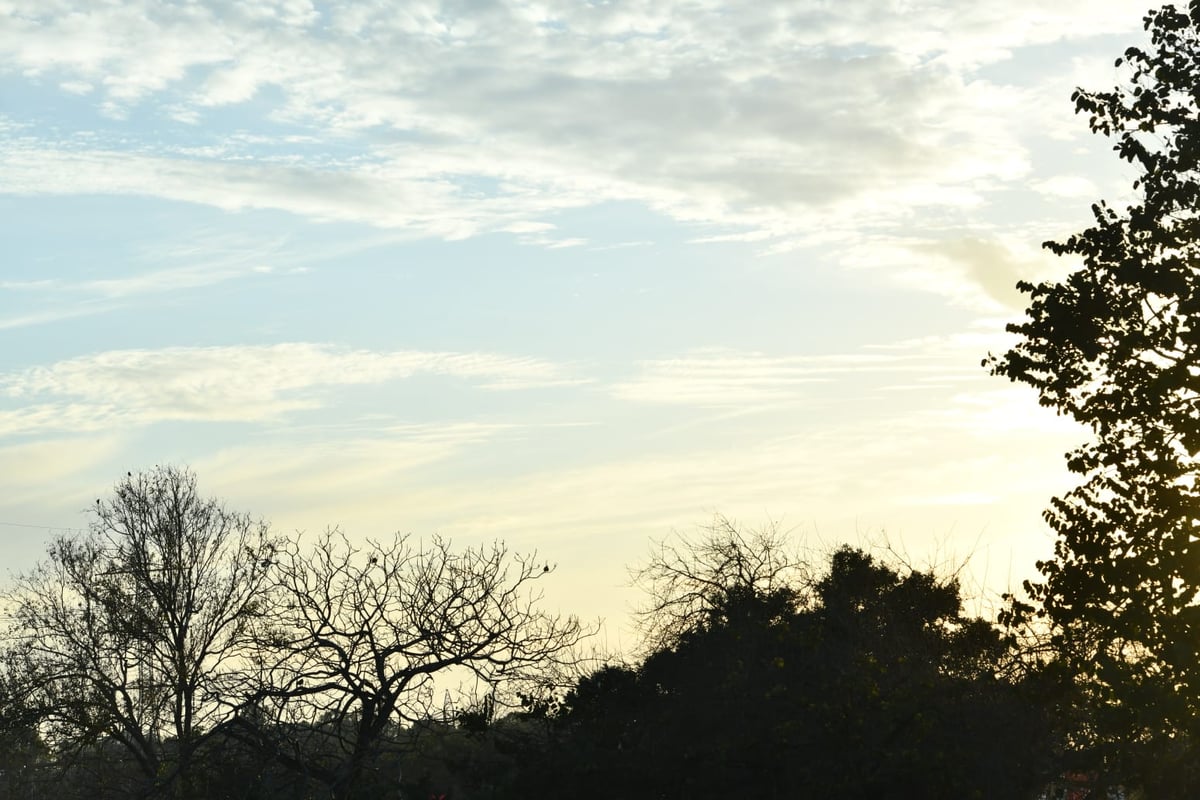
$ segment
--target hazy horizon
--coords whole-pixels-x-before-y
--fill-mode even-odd
[[[87,527],[86,508],[128,470],[187,463],[206,492],[287,532],[338,526],[351,536],[437,533],[465,544],[497,537],[559,565],[547,602],[566,611],[607,618],[611,643],[627,637],[625,567],[644,557],[648,542],[724,515],[752,528],[773,520],[819,546],[890,539],[918,560],[972,558],[972,578],[993,593],[1029,575],[1052,541],[1040,515],[1052,495],[1073,484],[1061,455],[1084,435],[979,364],[1025,305],[1013,284],[1065,273],[1040,243],[1084,228],[1092,202],[1125,198],[1132,174],[1072,110],[1073,87],[1108,88],[1121,78],[1112,60],[1141,39],[1142,7],[1114,1],[973,5],[954,2],[396,2],[90,3],[0,2],[0,230],[6,245],[0,279],[0,560],[11,572],[31,568],[54,532]]]

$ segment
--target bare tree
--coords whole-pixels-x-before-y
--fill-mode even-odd
[[[492,692],[502,684],[537,679],[545,670],[570,659],[585,632],[576,618],[552,616],[538,609],[540,594],[534,584],[552,571],[535,556],[514,555],[501,544],[455,551],[443,538],[423,543],[406,536],[357,546],[339,531],[328,531],[310,549],[294,542],[277,560],[278,617],[262,662],[265,686],[259,706],[277,721],[269,730],[305,732],[310,741],[275,742],[276,755],[329,785],[336,797],[345,798],[361,786],[396,726],[437,717],[437,692],[445,692],[458,681],[470,680]]]
[[[644,589],[649,598],[635,613],[645,652],[671,648],[682,637],[704,625],[740,598],[750,595],[764,596],[779,592],[795,595],[810,582],[810,572],[801,557],[789,545],[786,534],[774,523],[755,529],[743,529],[725,516],[717,515],[712,522],[692,535],[682,534],[654,543],[646,563],[630,570],[632,582]]]
[[[127,476],[116,484],[112,498],[96,501],[89,531],[80,537],[55,539],[45,562],[17,580],[8,595],[15,625],[9,633],[7,653],[42,721],[50,743],[58,748],[81,747],[113,739],[123,745],[155,791],[186,798],[191,792],[192,764],[202,743],[232,714],[232,708],[246,690],[243,664],[254,641],[253,624],[264,613],[274,543],[265,524],[200,495],[192,471],[169,466]]]

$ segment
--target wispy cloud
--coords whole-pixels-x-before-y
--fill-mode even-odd
[[[0,316],[0,330],[9,330],[39,325],[101,313],[113,309],[112,304],[91,303],[70,307],[59,307],[29,312],[20,312],[6,316]]]
[[[322,255],[312,250],[299,252],[284,241],[222,233],[208,229],[168,242],[152,239],[141,244],[117,266],[87,264],[85,273],[95,277],[77,277],[82,267],[77,258],[64,263],[24,265],[27,269],[39,269],[43,274],[52,270],[52,277],[0,281],[0,292],[11,293],[18,301],[19,312],[0,317],[0,329],[14,329],[109,312],[127,307],[139,298],[176,293],[264,275],[290,275],[305,271],[304,263]],[[111,276],[103,275],[106,270],[114,270]]]
[[[322,407],[331,388],[379,384],[424,375],[457,378],[483,389],[506,390],[561,385],[574,380],[557,365],[537,359],[478,353],[356,350],[312,343],[291,343],[265,346],[208,347],[110,351],[0,375],[0,396],[19,402],[20,408],[0,411],[0,435],[61,430],[99,430],[121,425],[138,426],[166,420],[254,421],[277,419],[290,412]]]
[[[204,264],[200,265],[157,270],[123,277],[105,278],[79,281],[45,280],[0,284],[0,289],[30,292],[50,292],[58,294],[90,295],[100,298],[115,300],[143,294],[155,294],[202,287],[252,275],[269,273],[271,269],[262,265],[240,267],[218,266]],[[88,313],[81,308],[79,313]]]
[[[386,530],[389,525],[469,537],[502,537],[512,541],[554,541],[556,552],[585,550],[589,559],[616,560],[611,569],[618,573],[641,543],[685,521],[698,523],[714,509],[758,523],[769,513],[803,525],[812,520],[819,531],[842,541],[882,524],[924,540],[957,524],[974,533],[991,524],[1014,533],[1003,545],[1024,550],[1040,543],[1037,510],[1046,493],[1064,485],[1060,454],[1073,440],[1073,432],[1039,418],[1053,416],[1033,405],[1013,406],[1009,397],[980,395],[947,402],[953,414],[910,417],[876,407],[873,414],[846,419],[800,418],[783,431],[763,432],[731,448],[699,436],[682,450],[637,453],[626,457],[553,468],[524,468],[489,483],[383,479],[351,509],[289,487],[286,480],[272,485],[276,502],[287,519],[335,521],[359,530]],[[257,470],[271,461],[252,457],[239,459],[246,469]],[[1036,443],[1018,433],[1028,423],[1039,427]],[[1010,414],[1005,427],[985,424],[995,414]],[[1021,520],[1015,527],[1004,527],[1011,517]],[[386,459],[373,463],[383,469]]]
[[[1032,189],[1053,198],[1070,199],[1096,199],[1100,197],[1100,191],[1094,182],[1081,176],[1073,175],[1057,175],[1032,183]]]
[[[973,368],[978,365],[981,341],[973,336],[969,342],[936,339],[894,343],[890,346],[865,348],[858,352],[794,356],[778,356],[727,349],[705,349],[692,351],[679,357],[640,362],[637,376],[614,384],[610,391],[617,399],[642,403],[691,406],[702,408],[756,410],[800,402],[810,396],[827,397],[830,391],[811,386],[871,375],[875,389],[886,390],[924,380],[932,382],[923,388],[937,389],[939,385],[963,379],[964,351],[967,365]]]
[[[466,454],[470,450],[498,440],[520,438],[526,430],[512,424],[440,423],[423,425],[377,425],[371,432],[349,430],[338,433],[325,432],[316,440],[300,439],[257,441],[221,449],[203,457],[193,465],[202,474],[211,475],[240,498],[252,491],[258,503],[245,498],[248,504],[258,506],[279,504],[287,497],[309,496],[308,506],[318,497],[317,505],[326,507],[330,516],[314,519],[312,525],[337,523],[335,508],[344,504],[347,494],[379,496],[394,490],[398,483],[414,480],[413,471]]]
[[[1126,0],[1009,3],[1003,9],[948,1],[912,5],[883,0],[856,3],[636,2],[615,5],[560,2],[500,5],[271,2],[177,5],[151,0],[46,11],[41,3],[23,0],[10,4],[0,36],[0,61],[32,81],[50,75],[69,93],[85,91],[102,110],[118,115],[135,109],[210,125],[208,139],[187,149],[136,140],[117,146],[68,147],[34,133],[8,142],[0,159],[0,185],[8,192],[147,194],[226,209],[273,208],[320,220],[348,220],[452,239],[508,228],[559,210],[614,200],[639,202],[659,212],[761,241],[769,253],[807,246],[817,230],[825,242],[853,243],[870,230],[897,231],[913,219],[985,204],[996,189],[1016,187],[1030,175],[1029,113],[1042,113],[1028,92],[979,75],[980,66],[1002,63],[1020,47],[1131,29]],[[248,138],[240,128],[221,129],[212,112],[225,108],[246,109],[279,133]],[[556,248],[584,243],[578,235],[548,236],[525,230],[527,243]],[[338,146],[311,146],[312,133]]]
[[[721,350],[710,350],[692,353],[683,357],[642,362],[640,375],[631,380],[615,384],[610,391],[619,399],[635,402],[706,407],[740,407],[759,406],[792,397],[806,384],[828,379],[813,368],[809,359],[769,357],[759,353],[743,353]]]
[[[913,257],[905,270],[907,282],[914,285],[933,283],[947,287],[948,293],[955,292],[964,304],[998,311],[1023,309],[1027,304],[1027,296],[1017,290],[1018,280],[1034,280],[1046,277],[1054,271],[1059,262],[1051,254],[1027,243],[1012,247],[998,239],[973,236],[962,236],[939,240],[908,243],[902,247]]]

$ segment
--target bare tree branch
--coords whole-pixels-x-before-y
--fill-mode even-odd
[[[113,739],[126,748],[150,783],[169,785],[176,796],[187,797],[191,762],[203,740],[233,713],[226,699],[245,693],[247,675],[241,667],[253,642],[253,623],[263,612],[274,543],[265,524],[199,495],[193,472],[169,466],[125,476],[108,500],[97,500],[89,532],[79,537],[55,539],[45,562],[17,580],[6,596],[15,620],[7,638],[6,655],[11,668],[21,676],[28,696],[39,712],[50,744],[65,749]]]
[[[782,591],[798,593],[808,586],[812,577],[808,566],[788,542],[786,533],[773,522],[761,528],[744,530],[725,516],[717,515],[711,524],[691,535],[681,534],[654,543],[646,563],[630,570],[631,582],[645,590],[648,600],[634,612],[646,652],[670,648],[683,636],[705,624],[713,614],[726,607],[735,594],[749,592],[764,595]]]
[[[549,669],[572,660],[577,646],[586,633],[576,618],[552,616],[540,610],[536,582],[552,571],[535,556],[512,553],[502,544],[456,551],[440,537],[423,544],[407,536],[358,546],[334,529],[306,548],[294,541],[279,554],[276,581],[278,603],[260,663],[263,676],[262,703],[289,729],[321,740],[287,745],[294,757],[307,752],[311,772],[329,784],[339,798],[347,796],[395,727],[435,716],[435,694],[457,681],[473,681],[493,692],[500,684],[517,685],[537,679]]]

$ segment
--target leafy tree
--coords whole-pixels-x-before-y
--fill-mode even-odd
[[[1056,254],[1080,258],[1082,265],[1061,281],[1018,285],[1031,298],[1025,321],[1008,326],[1021,339],[1008,353],[984,361],[995,373],[1037,388],[1040,402],[1090,427],[1095,439],[1068,454],[1068,467],[1082,477],[1079,486],[1052,501],[1044,517],[1058,535],[1053,558],[1038,563],[1042,579],[1025,583],[1032,604],[1016,603],[1018,614],[1036,610],[1052,626],[1063,655],[1101,703],[1130,705],[1129,691],[1150,706],[1126,719],[1126,744],[1191,728],[1200,710],[1200,520],[1195,510],[1200,506],[1200,194],[1200,3],[1193,0],[1185,11],[1169,4],[1145,17],[1149,48],[1130,47],[1116,63],[1127,68],[1129,84],[1106,92],[1075,91],[1076,111],[1088,115],[1092,131],[1113,139],[1115,152],[1138,170],[1134,203],[1121,212],[1101,201],[1093,206],[1094,225],[1064,241],[1045,243]]]
[[[958,580],[938,578],[933,572],[893,567],[862,551],[844,547],[832,554],[828,573],[815,586],[816,601],[802,635],[818,643],[805,648],[808,657],[794,679],[810,675],[806,708],[824,722],[814,746],[822,753],[821,765],[805,779],[821,784],[828,797],[936,797],[1027,798],[1051,770],[1048,720],[1020,685],[1004,678],[1011,655],[1010,645],[988,621],[964,615]]]
[[[7,662],[28,702],[36,709],[49,743],[60,751],[118,744],[153,788],[182,797],[190,796],[194,762],[205,740],[227,720],[247,686],[243,666],[250,653],[254,623],[262,617],[274,542],[266,525],[200,494],[192,472],[169,466],[127,476],[116,484],[112,497],[96,501],[89,531],[80,537],[61,537],[51,544],[47,560],[30,573],[19,577],[8,596],[15,623],[7,638]]]
[[[722,528],[654,551],[669,558],[670,575],[705,575],[704,584],[722,587],[668,645],[658,647],[636,666],[610,665],[579,681],[563,702],[541,771],[524,774],[526,796],[555,790],[573,797],[676,798],[904,797],[1013,799],[1030,797],[1048,772],[1049,733],[1042,711],[1001,674],[1009,655],[1008,644],[991,624],[963,615],[958,584],[921,571],[893,568],[860,551],[845,547],[832,555],[826,572],[816,579],[799,559],[789,559],[799,586],[780,581],[756,586],[738,579],[738,565],[763,554],[743,553],[714,562],[711,553],[730,555],[728,529]],[[658,581],[649,586],[655,604],[671,600]],[[686,580],[675,588],[691,595],[696,586]],[[661,575],[661,565],[641,574]],[[780,536],[772,541],[788,552]]]

